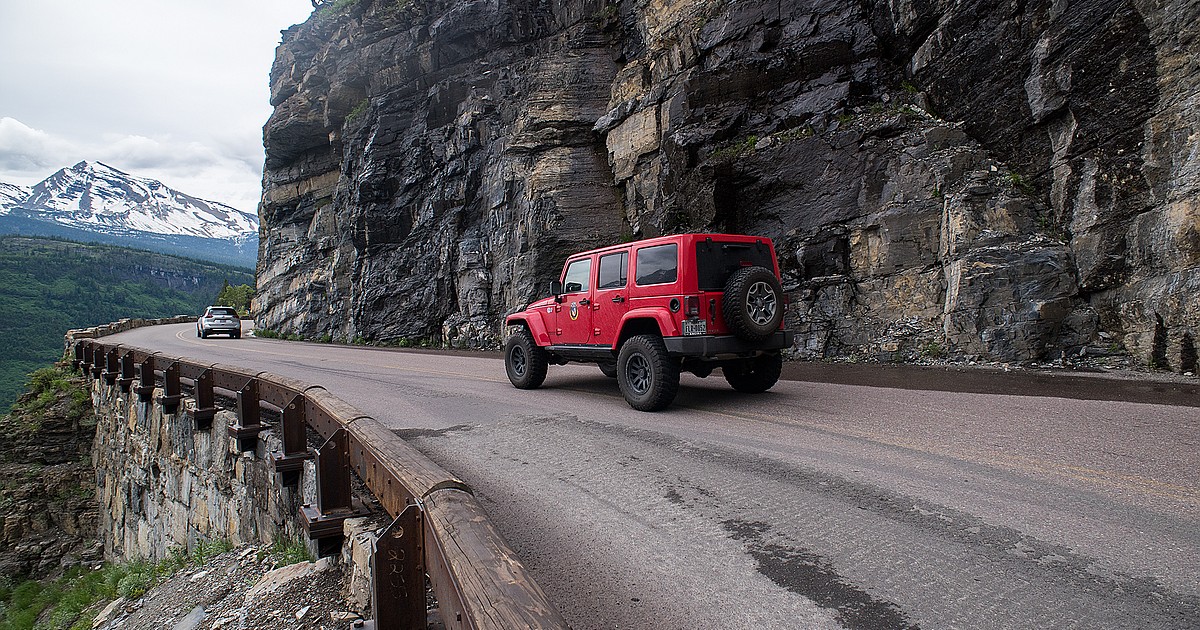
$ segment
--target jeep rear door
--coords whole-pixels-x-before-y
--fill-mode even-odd
[[[599,254],[596,286],[593,295],[593,339],[590,343],[611,346],[615,343],[623,316],[629,310],[628,288],[629,250]]]

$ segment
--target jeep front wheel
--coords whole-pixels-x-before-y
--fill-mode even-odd
[[[637,335],[626,340],[620,349],[617,365],[617,377],[620,390],[631,407],[641,411],[656,411],[668,407],[678,392],[680,371],[678,362],[669,356],[661,338],[654,335]]]
[[[749,359],[745,359],[724,365],[722,370],[727,381],[736,391],[747,393],[761,393],[771,388],[778,380],[781,374],[782,364],[782,355],[778,353],[772,353]]]
[[[764,267],[754,266],[740,269],[730,276],[723,292],[722,314],[726,324],[733,334],[747,341],[756,342],[766,339],[779,329],[783,316],[783,305],[781,284],[773,272]]]
[[[543,383],[547,373],[548,360],[545,350],[537,346],[529,330],[522,326],[511,336],[506,343],[504,352],[506,372],[513,385],[520,389],[536,389]]]

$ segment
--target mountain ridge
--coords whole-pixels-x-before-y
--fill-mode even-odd
[[[204,199],[175,190],[160,181],[131,174],[103,163],[85,160],[56,172],[31,188],[0,182],[0,232],[48,236],[123,245],[250,267],[256,263],[258,216],[218,202]]]

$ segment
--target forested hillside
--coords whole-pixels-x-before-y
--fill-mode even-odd
[[[245,269],[113,246],[78,243],[51,239],[10,236],[0,238],[0,348],[4,348],[0,366],[0,411],[7,411],[31,371],[44,366],[61,356],[64,331],[131,317],[159,317],[197,313],[215,300],[225,284],[254,284],[254,276]]]

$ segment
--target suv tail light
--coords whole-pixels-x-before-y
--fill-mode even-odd
[[[685,308],[685,315],[689,317],[699,317],[699,296],[687,296],[684,298]]]

